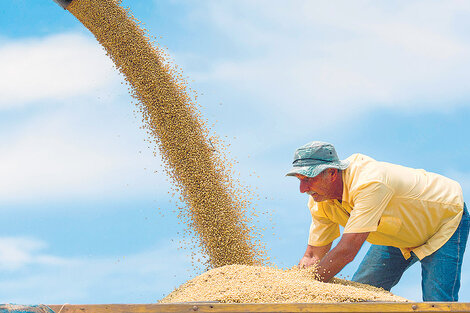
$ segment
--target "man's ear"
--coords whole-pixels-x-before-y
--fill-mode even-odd
[[[338,175],[339,170],[335,168],[329,168],[328,171],[328,173],[332,180],[337,180],[335,179],[339,176]]]

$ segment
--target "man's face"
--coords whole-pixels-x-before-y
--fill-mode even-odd
[[[300,181],[300,192],[309,194],[317,202],[333,199],[331,189],[332,182],[330,176],[328,172],[322,173],[314,177],[308,177],[300,174],[296,174],[296,176]]]

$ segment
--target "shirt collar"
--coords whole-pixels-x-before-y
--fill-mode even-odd
[[[349,167],[341,171],[342,175],[342,182],[343,186],[342,201],[345,202],[350,202],[349,199],[349,186],[348,182],[350,177],[349,168]]]

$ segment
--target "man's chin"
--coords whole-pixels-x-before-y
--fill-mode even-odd
[[[324,197],[317,195],[311,195],[315,202],[322,202],[326,200]]]

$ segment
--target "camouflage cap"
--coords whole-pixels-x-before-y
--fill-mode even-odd
[[[332,144],[318,141],[313,141],[297,149],[294,154],[293,168],[285,176],[295,176],[297,173],[309,177],[315,177],[324,170],[328,168],[336,168],[342,170],[346,169],[349,165],[349,161],[346,160],[340,161],[334,147]]]

